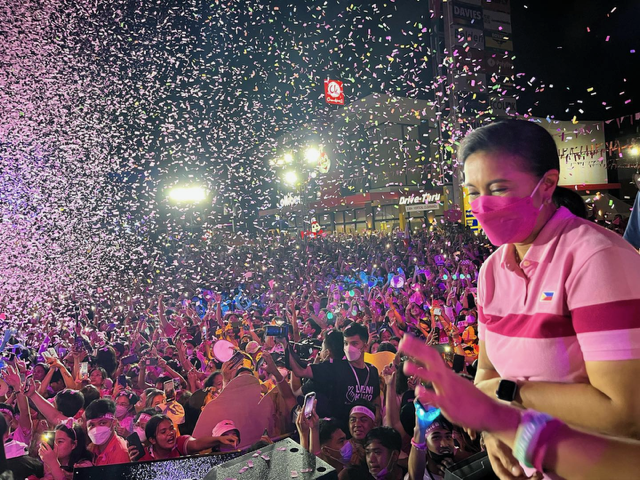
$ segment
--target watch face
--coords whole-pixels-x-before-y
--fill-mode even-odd
[[[500,381],[498,389],[496,395],[499,399],[510,402],[514,400],[516,396],[517,386],[515,382],[508,380],[502,380]]]

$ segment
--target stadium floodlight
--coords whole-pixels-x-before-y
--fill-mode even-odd
[[[199,203],[206,199],[207,193],[206,189],[200,186],[186,186],[184,187],[176,187],[170,190],[168,195],[171,200],[177,203]]]
[[[291,171],[287,171],[284,175],[283,179],[285,183],[292,186],[296,184],[298,180],[298,177],[296,172],[292,170]]]
[[[305,154],[305,158],[309,164],[317,164],[321,156],[321,152],[316,148],[314,147],[310,147],[306,149]]]

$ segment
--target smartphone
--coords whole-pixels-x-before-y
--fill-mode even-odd
[[[82,362],[80,365],[80,378],[83,379],[87,379],[89,376],[89,366],[88,362]]]
[[[136,363],[140,360],[137,354],[133,354],[126,357],[123,357],[121,361],[122,365],[128,365]]]
[[[438,343],[440,340],[440,328],[437,326],[433,328],[433,337]]]
[[[25,383],[23,390],[23,393],[27,393],[30,389],[31,388],[33,383],[33,379],[32,376],[30,376],[26,378]]]
[[[207,336],[207,328],[208,327],[204,326],[202,328],[202,336],[205,340]]]
[[[44,431],[42,434],[42,441],[43,443],[47,443],[52,449],[54,448],[55,440],[55,431]]]
[[[134,446],[138,452],[137,456],[132,460],[136,461],[140,459],[145,453],[145,451],[140,438],[138,434],[134,432],[127,437],[126,440],[129,446]]]
[[[153,357],[146,359],[146,365],[149,366],[157,366],[158,362],[158,358],[156,357]]]
[[[244,356],[240,353],[236,352],[229,361],[229,364],[230,368],[234,368],[244,360]]]
[[[286,337],[288,332],[288,330],[287,325],[280,326],[268,325],[265,328],[265,336],[282,337]]]
[[[74,342],[74,349],[77,351],[81,350],[83,348],[84,344],[82,337],[76,334]]]
[[[126,375],[122,374],[120,376],[119,374],[117,381],[120,386],[124,389],[127,387],[127,382]]]
[[[453,363],[452,368],[454,372],[459,373],[463,371],[465,364],[465,356],[461,355],[455,354],[453,358]]]
[[[175,400],[175,385],[172,378],[172,380],[165,381],[164,384],[164,391],[166,399],[166,402],[170,402]]]
[[[435,308],[434,311],[434,315],[437,315],[438,316],[442,314],[442,310],[439,308]]]
[[[263,357],[258,361],[256,366],[258,370],[259,369],[264,369],[265,363],[265,358]]]
[[[306,418],[310,418],[312,414],[314,405],[314,402],[316,397],[316,393],[314,392],[309,392],[305,397],[303,407],[303,413]]]
[[[376,324],[372,322],[373,323],[369,323],[368,328],[369,335],[377,332],[377,328]]]

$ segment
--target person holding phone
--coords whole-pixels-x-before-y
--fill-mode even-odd
[[[125,437],[133,432],[135,411],[135,406],[139,399],[139,397],[130,390],[121,390],[115,397],[115,401],[116,407],[115,412],[115,416],[118,422],[116,429],[118,435]]]
[[[554,138],[543,127],[527,121],[509,120],[494,123],[471,132],[461,143],[458,158],[464,165],[465,184],[472,211],[492,243],[499,247],[482,266],[478,283],[478,312],[479,362],[475,382],[487,395],[547,413],[573,425],[610,434],[632,437],[640,436],[640,383],[636,380],[640,373],[640,256],[623,238],[575,215],[561,204],[575,194],[558,186],[561,166]],[[525,474],[507,445],[494,435],[486,435],[485,442],[492,465],[501,479],[511,479]]]
[[[315,392],[305,395],[305,401],[302,407],[298,409],[295,422],[300,438],[300,444],[309,452],[314,453],[318,451],[320,447],[318,425],[319,427],[319,418],[316,412],[316,405]]]
[[[42,442],[39,447],[38,454],[44,463],[45,473],[43,480],[71,480],[73,477],[74,469],[89,467],[93,466],[93,457],[87,448],[86,437],[84,431],[79,425],[75,424],[71,420],[57,426],[54,431],[53,447],[46,442]]]
[[[19,372],[15,367],[7,366],[2,373],[2,378],[16,393],[16,402],[17,412],[15,412],[13,407],[0,410],[5,418],[10,429],[9,438],[26,444],[30,443],[32,436],[33,425],[29,403],[22,384]],[[32,376],[27,379],[30,388],[33,383]]]

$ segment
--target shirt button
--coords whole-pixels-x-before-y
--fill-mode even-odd
[[[523,263],[523,266],[526,267],[530,266],[531,262],[530,264],[530,261],[525,260]]]

